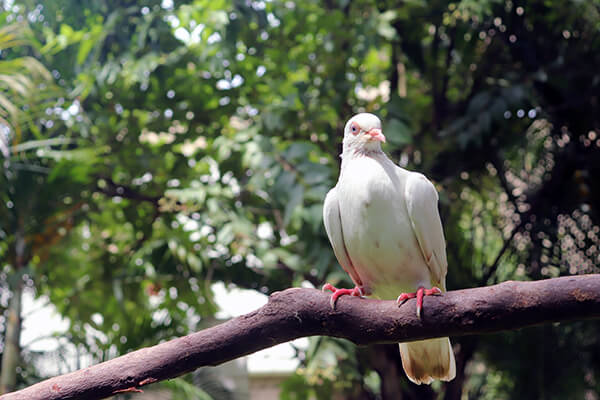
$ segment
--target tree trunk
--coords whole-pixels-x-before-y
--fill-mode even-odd
[[[455,379],[447,383],[444,398],[444,400],[461,400],[463,393],[463,387],[467,377],[465,371],[467,364],[472,358],[477,347],[478,338],[474,336],[468,336],[466,337],[458,338],[455,343],[459,345],[457,351],[455,351],[456,367],[457,374]]]
[[[369,362],[379,374],[381,381],[381,396],[383,400],[400,399],[405,399],[402,395],[402,385],[401,376],[402,372],[399,366],[399,362],[390,355],[394,351],[398,352],[398,346],[395,344],[388,345],[382,344],[373,345],[368,347]]]
[[[0,373],[0,394],[7,393],[15,390],[17,377],[16,372],[20,357],[20,350],[19,346],[21,326],[21,316],[22,284],[20,279],[13,291],[8,310],[8,314],[2,358],[2,367]]]
[[[23,286],[22,279],[22,268],[25,264],[24,257],[26,245],[24,235],[21,229],[17,229],[15,236],[15,257],[13,265],[17,276],[9,305],[4,342],[0,375],[0,395],[15,390],[17,379],[17,368],[20,358],[20,338],[22,321],[21,316]]]

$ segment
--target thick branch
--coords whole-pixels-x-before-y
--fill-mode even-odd
[[[272,294],[267,305],[255,311],[202,331],[148,348],[142,349],[112,360],[72,373],[52,378],[17,392],[0,397],[3,400],[26,399],[100,399],[123,391],[138,391],[141,386],[178,376],[202,366],[219,364],[295,338],[316,335],[324,335],[345,338],[357,344],[390,343],[443,336],[457,336],[509,330],[545,323],[581,319],[600,318],[600,274],[593,275],[564,277],[532,282],[507,282],[488,287],[452,291],[438,297],[426,296],[421,321],[416,316],[414,299],[399,308],[394,301],[383,301],[345,296],[339,299],[335,311],[329,307],[329,295],[314,289],[290,289]]]

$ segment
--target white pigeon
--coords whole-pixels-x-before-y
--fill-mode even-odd
[[[356,296],[373,295],[381,299],[396,299],[400,304],[409,298],[417,297],[417,314],[420,318],[423,295],[439,294],[445,290],[445,278],[447,271],[447,263],[444,234],[437,206],[438,194],[432,183],[422,174],[406,170],[394,164],[381,149],[381,143],[385,141],[379,118],[373,114],[361,113],[352,117],[345,125],[341,169],[337,184],[326,196],[323,209],[325,227],[337,259],[356,285],[355,289],[338,289],[327,283],[323,289],[333,291],[331,298],[332,308],[339,296],[347,294]],[[435,379],[447,381],[452,380],[456,373],[455,361],[449,337],[399,343],[403,367],[410,380],[417,384],[430,383]]]

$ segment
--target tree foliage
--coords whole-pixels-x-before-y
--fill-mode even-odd
[[[4,23],[29,21],[33,47],[2,48],[1,61],[29,60],[32,66],[20,75],[31,78],[44,64],[53,75],[56,91],[41,91],[35,102],[14,103],[29,123],[21,127],[0,96],[0,122],[6,129],[0,212],[0,283],[23,282],[48,298],[70,322],[68,340],[99,361],[197,329],[216,311],[209,283],[219,280],[268,293],[299,284],[351,283],[337,264],[323,230],[321,216],[323,198],[337,178],[342,126],[351,113],[366,110],[381,115],[389,142],[385,149],[403,166],[424,172],[437,183],[448,246],[450,288],[479,286],[509,279],[526,280],[598,271],[600,171],[599,73],[599,1],[390,1],[139,1],[97,0],[88,2],[19,0],[6,7],[0,18]],[[444,387],[416,388],[402,376],[395,347],[356,348],[338,340],[316,339],[304,355],[303,367],[284,387],[285,396],[329,398],[334,391],[350,398],[390,398],[390,392],[409,398],[431,398],[442,391],[449,400],[462,395],[486,398],[562,398],[599,392],[597,324],[588,322],[458,340],[458,380]],[[18,266],[14,257],[18,234],[25,238],[25,264]],[[34,356],[23,349],[24,363]]]

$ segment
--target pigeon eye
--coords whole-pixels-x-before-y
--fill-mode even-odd
[[[352,123],[351,127],[351,131],[354,135],[358,134],[359,130],[360,130],[359,126],[355,123]]]

